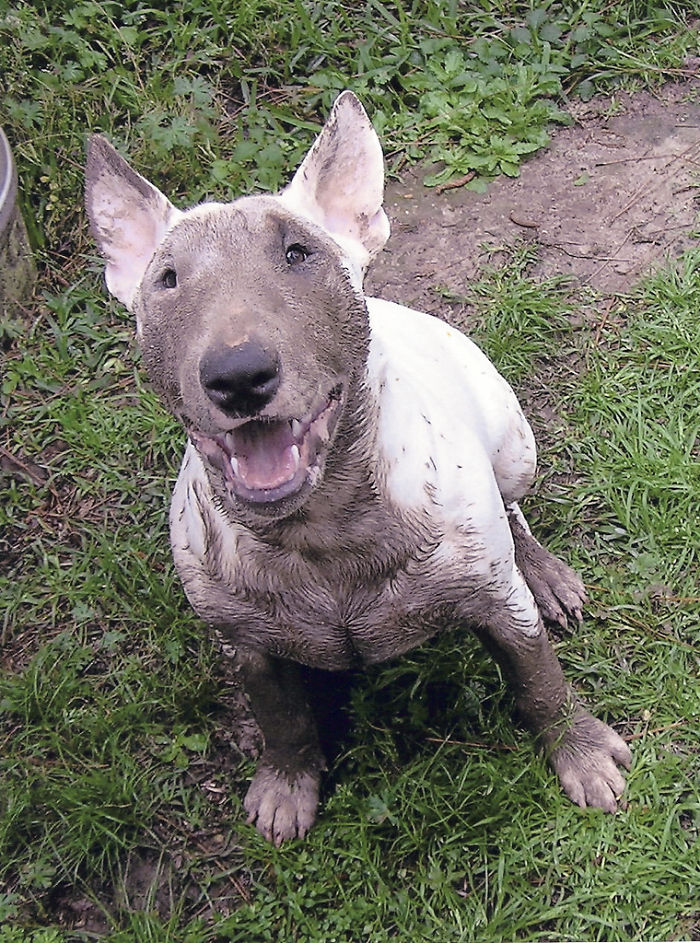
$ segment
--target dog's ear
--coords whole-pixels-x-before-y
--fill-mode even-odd
[[[180,213],[159,190],[134,171],[105,138],[99,135],[92,135],[88,141],[86,175],[86,207],[93,234],[106,261],[105,277],[108,288],[127,308],[131,308],[135,292],[156,249],[166,232]]]
[[[362,105],[352,92],[346,90],[336,100],[327,121],[289,185],[279,197],[287,207],[323,227],[345,250],[358,269],[363,273],[370,260],[383,246],[389,235],[389,223],[383,208],[384,171],[382,150],[378,137]]]

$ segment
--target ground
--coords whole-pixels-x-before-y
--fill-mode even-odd
[[[500,177],[481,195],[466,188],[428,189],[421,182],[427,171],[420,165],[388,183],[387,208],[393,228],[389,243],[372,268],[367,283],[368,292],[437,314],[444,314],[443,292],[462,296],[486,262],[493,261],[493,251],[524,239],[537,244],[539,261],[533,274],[569,276],[605,294],[626,291],[646,272],[695,243],[697,226],[697,196],[700,183],[700,80],[695,79],[633,94],[621,94],[571,106],[572,125],[554,133],[550,146],[526,163],[519,178]]]
[[[655,89],[571,106],[572,125],[554,132],[550,146],[525,164],[518,179],[498,178],[481,194],[462,186],[428,189],[422,183],[426,167],[411,168],[387,184],[387,208],[392,225],[392,238],[368,275],[368,292],[444,316],[455,316],[444,296],[462,297],[486,264],[493,264],[499,252],[523,240],[537,245],[537,261],[532,275],[564,275],[607,296],[630,289],[644,273],[693,244],[696,238],[700,164],[700,78]],[[214,811],[212,828],[195,835],[159,835],[172,854],[173,868],[202,852],[221,876],[208,890],[219,912],[249,898],[248,889],[239,878],[238,850],[224,847]],[[174,872],[160,860],[136,852],[125,866],[124,891],[132,909],[153,905],[166,918],[177,889],[173,890]],[[68,924],[97,935],[106,932],[107,922],[93,902],[71,894],[52,902]],[[218,783],[224,783],[236,745],[222,742],[194,775],[216,806]],[[222,697],[222,707],[238,718],[241,705],[232,676],[229,680],[230,704]],[[256,736],[246,727],[245,741],[236,744],[245,751]],[[232,813],[226,808],[222,821]]]

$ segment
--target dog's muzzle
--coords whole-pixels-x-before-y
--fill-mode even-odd
[[[323,460],[337,423],[341,405],[341,390],[337,387],[322,403],[303,419],[258,418],[249,420],[228,431],[212,436],[195,431],[189,433],[196,448],[210,464],[223,473],[225,482],[236,498],[244,502],[257,505],[272,504],[297,495],[306,487],[313,487],[321,477]]]

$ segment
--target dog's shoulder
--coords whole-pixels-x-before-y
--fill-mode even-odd
[[[378,444],[392,494],[401,505],[421,503],[427,490],[445,502],[461,504],[461,495],[468,501],[493,499],[494,484],[506,504],[518,499],[529,489],[537,465],[534,437],[513,390],[481,350],[464,333],[431,315],[372,297],[368,301],[371,329],[368,381],[379,407]]]

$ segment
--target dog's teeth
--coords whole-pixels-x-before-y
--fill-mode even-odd
[[[299,420],[293,419],[291,422],[291,429],[292,433],[295,438],[300,438],[302,433],[302,425]]]
[[[296,471],[300,466],[300,450],[296,444],[291,447],[291,454],[294,464],[294,470]]]
[[[237,476],[239,471],[239,463],[236,457],[232,455],[230,458],[230,465],[234,476]]]

